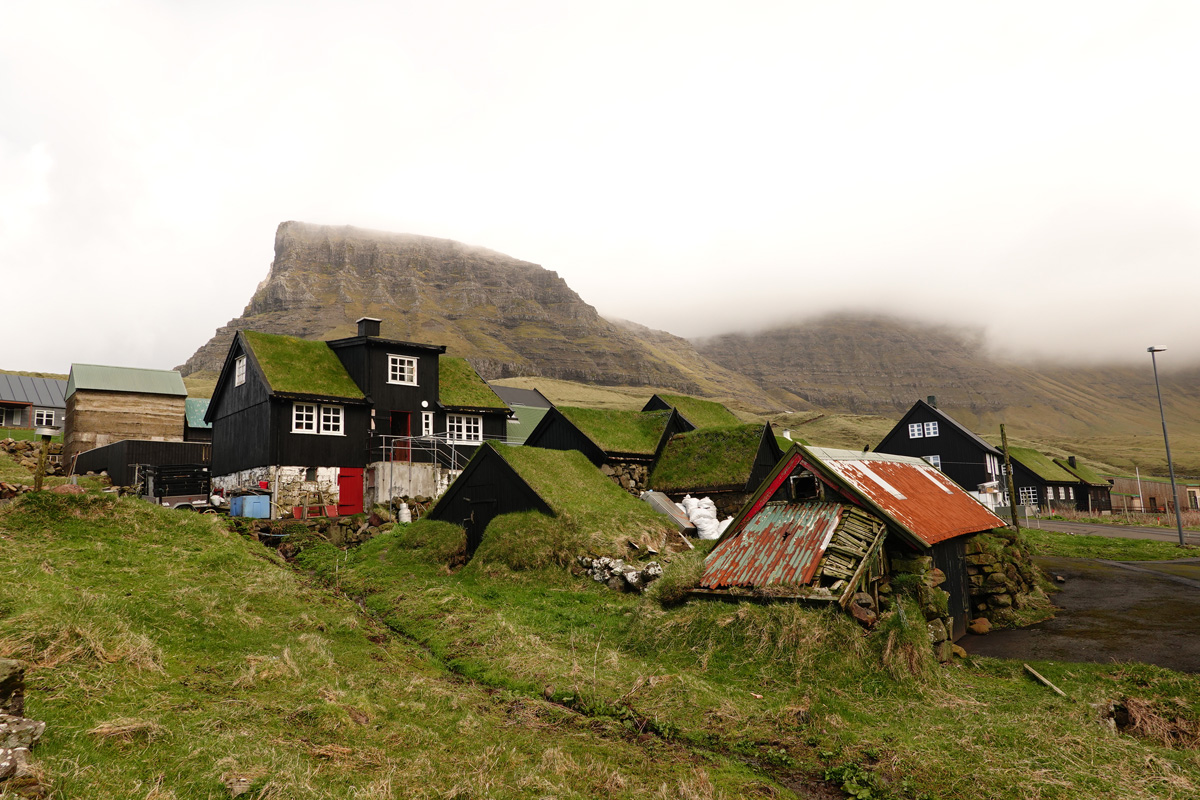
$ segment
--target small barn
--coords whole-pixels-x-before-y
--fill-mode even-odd
[[[658,455],[673,435],[695,429],[673,409],[653,412],[556,406],[548,411],[526,441],[526,446],[547,449],[580,451],[607,476],[636,496],[646,489],[650,470]]]
[[[675,409],[690,424],[697,428],[716,427],[727,427],[741,424],[741,420],[723,405],[717,402],[680,394],[655,393],[641,410],[645,412],[650,412]]]
[[[83,364],[72,364],[65,391],[66,409],[63,434],[64,458],[69,461],[79,453],[125,439],[166,442],[183,442],[187,392],[179,371],[157,370]]]
[[[552,402],[536,389],[525,389],[489,384],[499,397],[509,406],[511,413],[506,425],[506,440],[508,444],[522,445],[541,420],[552,406]]]
[[[667,520],[608,480],[584,455],[576,451],[563,451],[485,443],[477,451],[468,465],[425,517],[458,525],[466,529],[468,553],[473,553],[482,541],[489,524],[498,517],[508,514],[531,511],[554,517],[568,516],[578,524],[591,520],[596,531],[642,531],[650,533],[660,541],[674,529]]]
[[[1112,500],[1111,495],[1113,486],[1111,482],[1094,470],[1079,462],[1075,456],[1070,456],[1066,459],[1055,459],[1055,464],[1067,471],[1079,480],[1079,485],[1076,491],[1076,510],[1098,515],[1108,515],[1112,513]]]
[[[0,372],[0,428],[61,428],[64,424],[66,402],[65,397],[67,381],[63,380]]]
[[[789,450],[721,537],[706,561],[700,588],[710,590],[771,587],[823,589],[844,603],[858,590],[871,594],[893,560],[927,556],[946,578],[942,588],[949,595],[947,632],[955,639],[964,634],[970,611],[970,588],[966,559],[966,541],[972,535],[1004,526],[1003,522],[936,468],[918,458],[796,445]]]
[[[1063,510],[1075,510],[1077,505],[1076,490],[1081,487],[1079,479],[1063,468],[1052,459],[1034,449],[1009,446],[1008,452],[1013,472],[1013,483],[1018,495],[1018,504],[1048,513]]]
[[[770,425],[764,424],[742,424],[725,427],[706,427],[672,436],[653,465],[648,481],[649,489],[664,493],[677,503],[689,494],[699,497],[708,496],[713,500],[721,516],[730,516],[738,512],[779,461],[783,453]]]

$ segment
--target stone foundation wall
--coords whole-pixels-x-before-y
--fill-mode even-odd
[[[222,490],[227,496],[237,492],[259,490],[261,481],[266,481],[273,494],[273,501],[278,507],[286,509],[299,505],[312,506],[339,503],[338,481],[339,467],[315,467],[315,480],[306,480],[309,468],[294,466],[266,466],[254,468],[211,478],[213,490]]]
[[[645,464],[629,462],[615,462],[611,464],[605,464],[600,467],[601,471],[623,489],[638,498],[647,489],[649,466]]]
[[[939,587],[947,580],[945,574],[933,565],[932,556],[889,555],[890,573],[881,584],[881,604],[891,599],[897,591],[909,594],[917,601],[925,618],[931,646],[935,656],[941,662],[949,662],[953,655],[953,644],[951,640],[953,621],[948,610],[949,594]]]
[[[991,623],[1003,626],[1015,621],[1017,611],[1027,607],[1034,595],[1040,592],[1037,585],[1037,569],[1030,554],[1012,530],[999,529],[991,534],[977,534],[966,543],[966,559],[972,616],[987,618]]]

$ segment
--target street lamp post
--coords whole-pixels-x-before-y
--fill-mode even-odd
[[[1181,546],[1185,545],[1185,541],[1181,518],[1182,512],[1179,502],[1179,498],[1172,463],[1161,393],[1157,372],[1155,353],[1164,351],[1168,348],[1160,346],[1151,346],[1146,349],[1151,354],[1157,395],[1161,418],[1170,479],[1174,502],[1179,542]]]

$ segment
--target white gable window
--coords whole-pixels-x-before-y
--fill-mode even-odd
[[[940,455],[928,455],[921,457],[931,465],[940,470],[941,468],[941,462]]]
[[[396,384],[417,385],[417,358],[388,354],[388,383]]]
[[[35,427],[54,427],[54,412],[51,410],[35,410],[34,415],[34,423]]]
[[[293,406],[293,421],[292,432],[301,433],[317,433],[316,423],[317,411],[317,406],[312,404],[295,403]]]
[[[426,411],[421,413],[422,427],[422,436],[430,436],[433,434],[434,422],[434,416],[433,412]]]
[[[343,410],[341,406],[321,406],[320,429],[320,433],[332,435],[343,435]]]
[[[474,415],[447,414],[447,437],[450,442],[455,443],[472,444],[482,442],[482,417]]]
[[[923,427],[921,423],[908,424],[908,433],[910,438],[922,438],[923,434]]]
[[[292,433],[300,433],[334,435],[344,435],[343,407],[338,405],[321,405],[302,403],[293,403],[293,420]]]
[[[924,437],[936,437],[939,435],[938,430],[938,422],[934,421],[935,422],[928,422],[924,423]]]
[[[244,384],[246,380],[246,356],[239,356],[235,361],[235,386],[239,386]]]

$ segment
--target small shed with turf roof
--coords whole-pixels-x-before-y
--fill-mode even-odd
[[[641,410],[647,412],[675,409],[689,423],[697,428],[716,427],[726,427],[741,424],[741,420],[723,405],[715,401],[702,399],[680,394],[655,393]]]
[[[1070,456],[1066,459],[1055,459],[1055,464],[1078,478],[1080,484],[1075,493],[1077,510],[1092,514],[1107,515],[1112,513],[1112,483],[1093,469],[1079,462],[1075,456]]]
[[[526,440],[525,446],[546,449],[580,451],[607,476],[633,495],[639,496],[647,487],[650,468],[671,437],[695,428],[674,409],[649,412],[557,406],[550,409]]]
[[[214,487],[231,492],[268,485],[278,508],[338,506],[340,513],[362,512],[362,476],[367,456],[367,444],[371,423],[371,405],[328,343],[253,331],[239,331],[226,357],[205,416],[213,431],[211,474]]]
[[[1050,457],[1030,448],[1009,446],[1008,453],[1013,471],[1013,483],[1018,495],[1018,504],[1049,513],[1056,510],[1073,510],[1077,507],[1076,491],[1081,485],[1078,478],[1057,464]]]
[[[675,530],[666,519],[613,484],[581,452],[512,446],[487,442],[480,447],[464,470],[425,516],[429,519],[446,521],[463,527],[467,533],[468,552],[473,553],[483,539],[487,526],[502,515],[533,511],[555,518],[566,517],[576,524],[602,531],[618,531],[627,537],[637,531],[648,533],[660,543]]]
[[[721,516],[736,514],[779,461],[783,454],[770,423],[701,428],[672,436],[654,464],[649,477],[649,489],[664,493],[677,503],[686,495],[711,497]]]

